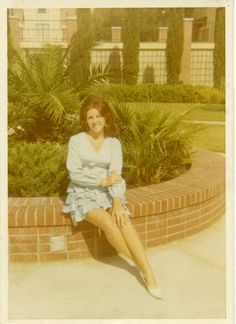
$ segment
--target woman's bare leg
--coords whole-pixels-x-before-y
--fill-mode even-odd
[[[109,213],[103,209],[99,208],[97,208],[90,211],[86,214],[86,215],[85,219],[89,222],[101,229],[112,246],[119,252],[123,254],[133,261],[134,261],[134,259],[128,248],[126,243],[120,230],[116,223]]]
[[[91,211],[86,214],[86,220],[101,229],[104,233],[111,245],[119,252],[123,254],[133,261],[139,268],[143,273],[147,281],[149,287],[155,287],[157,284],[152,270],[139,237],[137,233],[129,219],[127,222],[127,224],[122,227],[118,227],[118,226],[113,218],[110,213],[100,208],[98,208]]]
[[[136,262],[140,269],[143,273],[147,281],[147,283],[150,288],[152,287],[156,287],[157,283],[153,272],[150,264],[146,255],[144,248],[138,235],[133,225],[128,218],[127,224],[121,227],[119,227],[120,231],[122,234],[128,248],[131,252]]]

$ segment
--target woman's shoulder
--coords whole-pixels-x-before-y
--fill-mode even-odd
[[[83,139],[85,134],[84,132],[80,132],[80,133],[75,134],[71,136],[69,141],[72,142],[77,142]]]
[[[109,137],[109,140],[113,147],[114,146],[121,146],[121,144],[120,140],[116,137]]]

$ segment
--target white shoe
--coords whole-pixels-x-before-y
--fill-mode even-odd
[[[162,297],[162,293],[160,287],[158,286],[154,288],[152,288],[148,287],[147,282],[145,278],[143,273],[140,270],[140,275],[142,278],[150,295],[154,297],[155,298],[160,299],[164,298]]]

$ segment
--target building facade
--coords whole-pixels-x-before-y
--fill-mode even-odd
[[[48,43],[58,45],[65,49],[68,45],[72,36],[77,30],[76,9],[66,9],[35,8],[31,9],[9,9],[9,15],[10,29],[14,39],[15,46],[19,49],[22,54],[27,56],[31,53],[41,49],[44,44]]]
[[[64,9],[34,8],[32,9],[9,9],[9,22],[11,33],[13,37],[15,45],[25,57],[36,51],[40,51],[45,43],[55,44],[60,46],[65,49],[70,42],[72,37],[78,30],[76,12],[75,8]],[[185,84],[213,86],[213,60],[214,46],[215,8],[192,8],[186,11],[188,17],[184,18],[184,44],[180,80]],[[144,73],[151,70],[155,83],[163,84],[167,81],[166,64],[166,56],[165,54],[168,31],[167,27],[163,26],[159,28],[159,42],[144,42],[140,43],[139,59],[139,70],[138,83],[142,83],[144,79]],[[122,55],[121,26],[111,27],[111,41],[106,43],[102,42],[93,47],[91,51],[91,64],[95,65],[99,65],[105,68],[109,61],[109,57],[114,49],[118,50],[122,64]]]

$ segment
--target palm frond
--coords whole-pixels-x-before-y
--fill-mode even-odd
[[[121,131],[120,135],[123,146],[124,156],[124,167],[125,177],[127,177],[129,186],[149,184],[152,182],[158,182],[164,179],[168,179],[177,175],[188,167],[191,162],[191,158],[190,149],[193,137],[200,129],[194,129],[182,121],[184,117],[188,112],[178,115],[158,110],[153,106],[146,107],[144,104],[140,104],[136,107],[131,106],[127,103],[121,103],[111,100],[112,105],[117,122]]]

